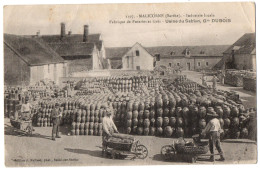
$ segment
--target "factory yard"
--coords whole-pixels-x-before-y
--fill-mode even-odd
[[[32,137],[21,136],[14,132],[14,129],[10,126],[9,119],[5,119],[5,159],[9,167],[36,166],[84,166],[88,165],[91,166],[98,165],[102,166],[107,165],[162,165],[185,164],[189,163],[174,161],[165,161],[160,154],[160,150],[162,146],[172,143],[174,139],[170,138],[165,138],[150,136],[136,136],[136,138],[148,148],[149,153],[147,158],[143,160],[138,159],[132,160],[123,160],[117,159],[115,160],[103,157],[100,149],[101,143],[101,136],[67,136],[65,132],[62,134],[62,138],[56,140],[55,142],[51,140],[51,127],[45,127],[41,128],[35,127],[35,131]],[[244,164],[245,163],[256,163],[257,153],[257,146],[255,142],[245,139],[229,139],[222,142],[222,146],[224,150],[226,161],[222,162],[216,161],[215,164],[232,163]],[[206,160],[196,162],[199,164],[212,164],[212,162],[207,161],[207,157]],[[61,131],[66,131],[66,127],[63,127]]]
[[[147,158],[143,160],[138,159],[132,160],[127,159],[123,160],[117,159],[113,160],[102,156],[101,146],[102,140],[101,136],[70,136],[71,127],[69,124],[61,126],[61,137],[55,141],[51,140],[51,127],[34,127],[35,131],[31,137],[22,134],[10,124],[10,119],[5,117],[5,162],[8,167],[33,166],[91,166],[98,165],[102,166],[107,165],[160,165],[186,164],[190,164],[185,161],[175,160],[174,159],[166,161],[160,153],[162,146],[170,144],[177,138],[166,138],[159,136],[146,136],[134,135],[134,137],[147,147],[149,153]],[[234,163],[238,164],[251,163],[256,163],[257,159],[257,146],[256,142],[248,139],[233,139],[227,138],[222,141],[222,147],[224,151],[226,160],[225,162],[215,161],[214,164],[221,164],[226,163],[230,164]],[[256,94],[244,90],[236,87],[222,86],[218,85],[219,89],[228,91],[233,90],[239,94],[246,109],[256,106]],[[183,75],[187,75],[187,78],[198,83],[201,83],[201,74],[197,72],[192,72],[183,72]],[[208,156],[202,159],[198,159],[197,164],[213,164],[208,160]],[[191,140],[190,137],[185,140]]]

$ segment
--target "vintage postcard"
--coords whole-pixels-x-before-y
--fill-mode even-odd
[[[3,7],[4,15],[3,27],[4,69],[4,119],[5,163],[6,167],[79,166],[153,165],[200,164],[257,164],[256,54],[255,9],[255,2],[209,3],[194,3],[108,4],[52,5],[8,5]]]

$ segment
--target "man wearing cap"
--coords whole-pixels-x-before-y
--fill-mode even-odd
[[[62,138],[59,135],[59,131],[60,119],[62,115],[61,111],[59,109],[59,104],[57,103],[56,102],[55,107],[52,111],[52,114],[51,112],[53,126],[52,131],[52,140],[56,141],[55,140],[55,135],[56,137],[57,138]]]
[[[112,118],[111,114],[112,110],[111,108],[107,108],[105,118],[104,116],[102,123],[103,121],[103,141],[109,137],[111,137],[113,133],[118,133],[117,127],[115,125]]]
[[[29,97],[27,97],[25,98],[25,102],[26,103],[22,104],[21,109],[22,116],[22,120],[29,120],[31,117],[31,109],[32,107],[30,103],[29,102]]]
[[[210,120],[206,126],[207,127],[203,130],[202,131],[201,135],[204,135],[209,134],[209,145],[211,154],[215,154],[214,153],[214,147],[215,145],[220,155],[220,161],[224,161],[225,160],[222,149],[221,150],[220,139],[220,133],[224,131],[221,128],[221,126],[219,120],[217,118],[218,116],[215,111],[213,112],[209,112],[207,115],[207,116],[209,119]],[[210,158],[211,161],[214,161],[214,155],[212,155]]]

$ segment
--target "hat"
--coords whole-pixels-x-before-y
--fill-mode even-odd
[[[207,113],[207,116],[212,117],[218,117],[218,114],[214,111]]]
[[[106,114],[107,115],[111,115],[112,114],[111,111],[107,111]]]

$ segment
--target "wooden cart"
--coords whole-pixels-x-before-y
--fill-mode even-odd
[[[108,139],[109,140],[104,139],[106,140],[103,140],[102,153],[103,156],[109,156],[113,158],[111,159],[117,159],[115,158],[123,159],[127,158],[134,159],[138,158],[139,159],[145,159],[148,155],[148,150],[144,145],[140,144],[139,140],[130,140],[123,142],[118,142],[112,141]]]
[[[10,119],[11,125],[17,129],[18,129],[18,132],[24,133],[28,136],[32,136],[33,129],[32,125],[32,121],[30,120],[27,121],[19,120]]]
[[[194,144],[190,142],[189,143],[184,145],[182,144],[178,144],[174,143],[171,145],[166,145],[161,148],[161,154],[164,158],[166,160],[171,160],[184,161],[194,163],[196,162],[198,158],[208,157],[213,156],[213,161],[215,161],[215,155],[221,155],[219,154],[207,154],[208,152],[209,147],[208,145],[208,141],[202,141],[196,142],[195,139],[193,139],[195,143]]]

